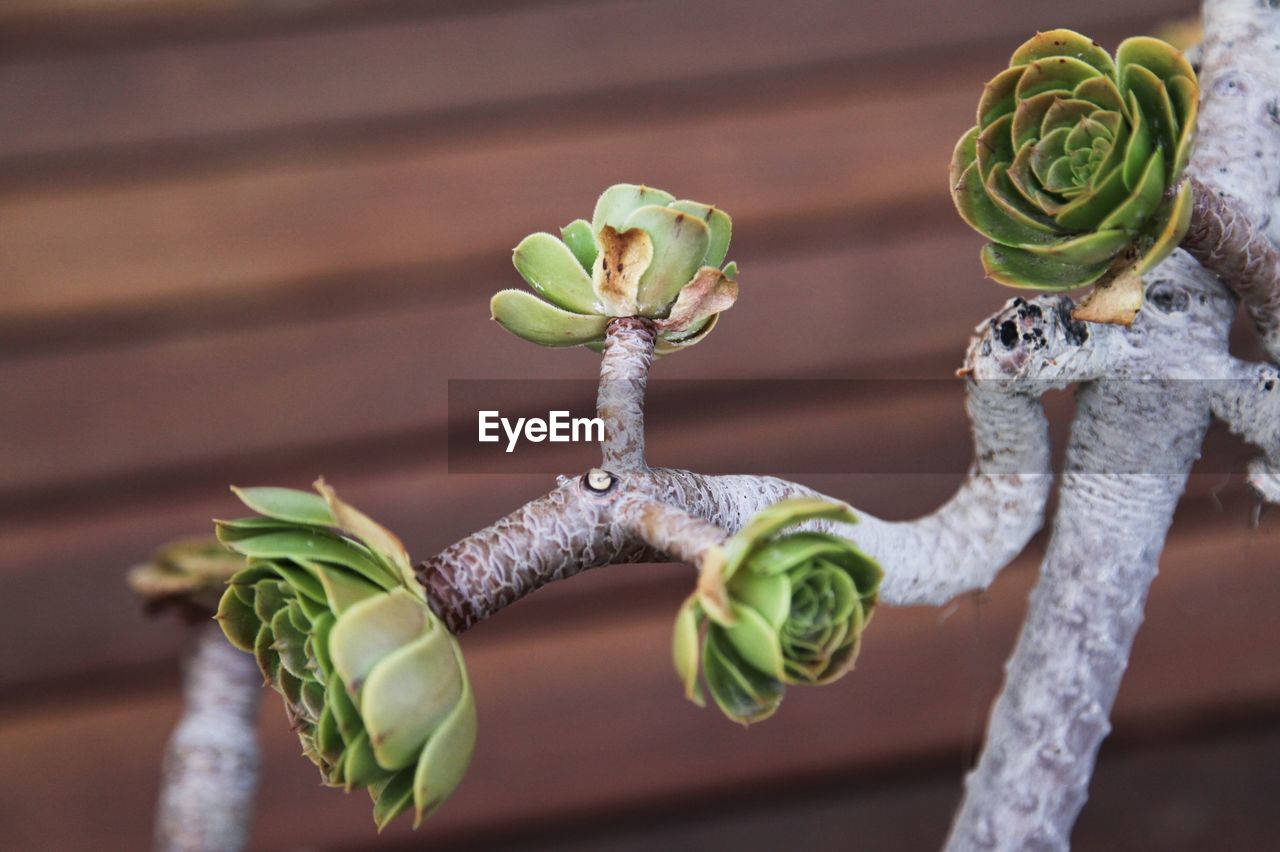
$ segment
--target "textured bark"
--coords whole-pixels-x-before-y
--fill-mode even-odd
[[[250,824],[259,762],[255,725],[263,683],[253,657],[230,646],[217,623],[209,621],[197,631],[195,649],[187,663],[183,716],[169,741],[163,767],[162,786],[156,814],[155,845],[162,852],[234,852],[245,847]]]
[[[1262,228],[1238,205],[1231,202],[1197,179],[1192,178],[1194,204],[1191,225],[1181,245],[1205,267],[1219,275],[1244,303],[1267,350],[1273,358],[1280,358],[1280,252]]]
[[[1273,365],[1244,363],[1233,359],[1230,364],[1228,379],[1213,386],[1212,406],[1214,414],[1226,423],[1236,435],[1264,450],[1264,455],[1252,461],[1249,467],[1249,483],[1261,497],[1269,502],[1280,503],[1280,369]]]
[[[705,551],[724,542],[726,534],[723,529],[678,507],[642,495],[629,495],[618,502],[614,512],[618,525],[631,536],[672,559],[698,566]]]
[[[955,496],[935,513],[912,522],[887,522],[861,512],[858,525],[830,525],[880,561],[887,572],[880,600],[899,605],[943,602],[965,592],[985,588],[1040,527],[1051,484],[1047,423],[1038,396],[1048,389],[1080,378],[1096,368],[1086,332],[1069,318],[1069,301],[1051,298],[1028,302],[1017,299],[979,328],[966,363],[969,414],[974,424],[975,460],[971,473]],[[706,476],[688,471],[623,466],[614,471],[618,480],[608,494],[593,493],[581,479],[564,479],[556,490],[447,548],[417,568],[433,610],[458,634],[547,583],[605,564],[665,560],[673,550],[653,547],[618,515],[618,502],[632,494],[678,507],[732,534],[758,511],[790,495],[826,496],[804,486],[771,476]],[[632,400],[609,397],[609,422],[639,423],[644,382],[633,379],[612,387],[630,389]],[[1006,346],[1010,324],[1018,331]]]
[[[639,317],[611,319],[607,329],[601,364],[597,406],[597,414],[604,422],[604,439],[602,444],[603,468],[614,472],[643,467],[645,446],[643,401],[649,370],[653,360],[655,329],[652,321]]]
[[[1226,342],[1235,303],[1216,280],[1180,251],[1149,276],[1147,305],[1132,328],[1115,333],[1104,376],[1081,387],[1053,534],[1015,651],[1007,666],[1006,684],[993,708],[983,755],[967,780],[966,795],[948,842],[948,850],[1065,850],[1088,787],[1098,748],[1109,729],[1109,718],[1172,515],[1192,462],[1198,457],[1219,383],[1234,373]],[[1280,9],[1257,0],[1212,0],[1206,3],[1201,137],[1191,166],[1203,181],[1258,223],[1274,202],[1280,165],[1280,137],[1270,118],[1280,80]],[[1257,408],[1250,408],[1252,420],[1220,398],[1217,409],[1238,414],[1238,428],[1257,428]],[[1236,265],[1247,270],[1250,261],[1237,257]]]
[[[643,546],[637,544],[614,523],[610,511],[618,492],[597,496],[579,479],[565,479],[552,493],[529,503],[498,522],[459,541],[416,568],[418,579],[427,589],[430,606],[456,635],[502,608],[546,584],[604,564],[638,561],[646,554]]]
[[[1174,510],[1209,423],[1211,398],[1230,362],[1226,347],[1234,302],[1217,281],[1180,253],[1162,267],[1148,287],[1148,303],[1131,328],[1098,329],[1093,341],[1107,351],[1107,374],[1080,387],[1052,537],[1017,645],[1007,667],[1006,686],[993,708],[983,755],[967,782],[966,796],[949,840],[949,849],[1066,850],[1071,828],[1086,798],[1097,749],[1110,728],[1108,721]]]

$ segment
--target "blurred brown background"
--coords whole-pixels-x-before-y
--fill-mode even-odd
[[[226,483],[307,485],[320,472],[424,556],[549,488],[550,476],[448,475],[444,452],[448,378],[591,377],[598,359],[582,351],[537,351],[487,321],[489,293],[518,283],[508,252],[521,236],[588,214],[599,190],[616,181],[642,181],[723,206],[734,215],[744,297],[704,345],[659,363],[658,377],[946,378],[959,362],[970,329],[1011,294],[981,280],[974,237],[951,212],[944,167],[984,82],[1035,27],[1073,26],[1108,44],[1195,9],[1189,0],[912,2],[708,2],[284,0],[5,0],[0,6],[0,654],[0,846],[10,849],[144,848],[163,742],[177,715],[182,630],[168,620],[145,621],[121,577],[155,545],[235,511]],[[272,699],[261,716],[267,763],[253,841],[258,849],[932,849],[941,841],[1033,578],[1040,540],[986,594],[943,609],[883,611],[854,675],[825,690],[792,690],[779,716],[747,732],[684,702],[669,663],[669,625],[691,577],[680,565],[610,568],[542,592],[464,638],[481,712],[480,748],[465,786],[418,834],[399,823],[375,839],[366,797],[321,789]],[[1251,529],[1252,503],[1236,476],[1197,474],[1173,532],[1077,840],[1078,849],[1276,849],[1280,776],[1280,527],[1274,515]],[[753,454],[786,441],[820,458],[829,448],[874,440],[955,471],[970,448],[957,388],[956,396],[774,406],[713,398],[652,424],[653,462],[751,471]],[[951,493],[958,475],[803,476],[867,510],[904,519],[929,510]],[[1248,450],[1215,432],[1212,470],[1242,469]],[[595,453],[580,447],[565,454],[567,472],[590,466]]]

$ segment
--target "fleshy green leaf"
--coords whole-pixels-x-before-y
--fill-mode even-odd
[[[673,660],[674,666],[684,688],[686,697],[699,707],[705,707],[705,699],[698,681],[699,634],[700,612],[696,595],[691,595],[680,608],[675,623],[673,633]]]
[[[1126,198],[1127,190],[1123,181],[1123,175],[1117,171],[1098,186],[1085,193],[1062,208],[1055,217],[1057,222],[1064,228],[1076,231],[1085,231],[1097,228],[1100,222]]]
[[[343,742],[349,746],[359,737],[364,730],[358,711],[340,676],[335,672],[328,678],[326,686],[326,705],[333,713],[338,730]]]
[[[260,514],[278,521],[314,526],[332,526],[334,522],[322,498],[315,494],[294,489],[275,487],[255,487],[241,488],[232,486],[231,490],[247,507]]]
[[[370,786],[391,777],[392,772],[379,764],[373,751],[368,732],[362,732],[348,747],[344,756],[343,773],[346,789]]]
[[[1117,49],[1116,54],[1120,84],[1122,89],[1129,81],[1134,68],[1140,66],[1151,73],[1160,80],[1167,81],[1179,76],[1192,80],[1196,79],[1195,71],[1183,53],[1164,41],[1151,37],[1139,36],[1129,38],[1122,42]]]
[[[1131,93],[1141,108],[1143,120],[1149,124],[1153,141],[1171,152],[1177,149],[1178,129],[1174,109],[1169,93],[1164,84],[1153,72],[1141,66],[1128,66],[1126,81],[1121,88]]]
[[[1064,239],[1060,242],[1045,246],[1030,246],[1024,247],[1029,253],[1070,264],[1089,265],[1114,258],[1132,239],[1132,234],[1119,230],[1100,230],[1075,237]],[[1118,228],[1122,225],[1109,225],[1104,221],[1100,228]]]
[[[709,628],[703,648],[703,668],[711,695],[724,714],[733,720],[745,725],[766,719],[776,711],[786,690],[781,682],[754,669],[743,661],[717,630]]]
[[[538,232],[525,237],[513,250],[513,263],[523,278],[537,294],[552,304],[577,314],[594,315],[596,298],[590,275],[584,270],[575,254],[565,243],[548,233]]]
[[[1089,64],[1099,73],[1110,77],[1115,75],[1115,64],[1107,51],[1087,37],[1068,29],[1056,29],[1044,32],[1039,32],[1016,50],[1010,60],[1010,65],[1015,66],[1058,57],[1069,57]]]
[[[1166,83],[1180,123],[1176,154],[1170,168],[1169,173],[1175,180],[1181,176],[1188,163],[1195,136],[1198,117],[1199,88],[1197,83],[1184,77],[1177,77]]]
[[[762,615],[750,607],[734,602],[733,606],[734,622],[731,626],[714,625],[708,628],[709,632],[722,631],[725,639],[748,665],[772,678],[781,679],[783,675],[783,659],[777,631]]]
[[[381,558],[401,582],[412,591],[421,591],[412,570],[411,559],[399,538],[356,508],[337,497],[336,492],[320,478],[313,485],[324,500],[335,520],[335,526],[344,533],[358,539],[376,556]]]
[[[1015,153],[1011,138],[1011,128],[1015,115],[1005,115],[995,120],[980,133],[976,142],[976,150],[978,169],[984,181],[990,172],[992,167],[998,164],[1008,164],[1012,162]]]
[[[1081,83],[1099,75],[1099,71],[1087,63],[1071,57],[1058,57],[1048,61],[1036,62],[1026,66],[1026,70],[1019,80],[1015,92],[1016,98],[1023,100],[1046,91],[1061,91],[1065,94],[1070,94]]]
[[[589,274],[593,267],[598,251],[593,230],[590,223],[578,218],[561,229],[561,238],[571,251],[584,271]]]
[[[639,280],[637,302],[639,313],[645,316],[657,316],[663,313],[679,294],[680,289],[692,279],[707,255],[710,239],[709,227],[700,218],[669,207],[646,206],[638,209],[627,220],[627,228],[640,228],[648,234],[653,243],[653,259]]]
[[[1144,274],[1171,254],[1185,235],[1189,227],[1193,206],[1193,196],[1189,182],[1184,182],[1173,199],[1158,211],[1152,237],[1135,267],[1136,274]]]
[[[391,588],[398,584],[398,577],[394,577],[361,546],[344,538],[320,530],[294,529],[277,532],[270,532],[228,543],[230,547],[250,558],[280,560],[293,559],[323,561],[349,568],[382,588]]]
[[[380,661],[396,649],[413,641],[431,627],[426,605],[406,589],[398,588],[387,593],[361,601],[339,616],[330,636],[330,653],[335,668],[352,696],[358,696],[367,676]]]
[[[977,110],[977,122],[979,130],[983,129],[1000,117],[1013,112],[1017,101],[1015,93],[1020,80],[1026,70],[1026,66],[1017,66],[1004,70],[985,85]]]
[[[1123,179],[1126,188],[1132,190],[1137,184],[1153,150],[1153,144],[1150,127],[1143,117],[1144,113],[1135,96],[1130,92],[1130,109],[1135,118],[1124,153],[1123,166]]]
[[[954,193],[959,187],[962,176],[967,168],[976,161],[976,142],[981,130],[975,126],[966,132],[958,141],[953,151],[952,157],[949,168],[949,181]]]
[[[857,522],[857,517],[849,505],[821,498],[798,497],[780,501],[759,512],[737,533],[726,542],[724,547],[725,561],[724,577],[726,581],[733,576],[746,558],[762,541],[788,527],[809,521],[828,520],[851,524]]]
[[[298,630],[289,617],[288,607],[279,610],[273,618],[270,625],[274,640],[273,648],[279,655],[282,664],[289,673],[299,678],[306,678],[306,656],[303,649],[306,638],[306,634]]]
[[[1155,211],[1160,204],[1165,191],[1164,172],[1164,154],[1158,147],[1151,155],[1142,172],[1131,194],[1108,215],[1099,225],[1099,229],[1118,228],[1134,231],[1141,227]]]
[[[952,194],[955,205],[962,218],[973,228],[990,239],[1004,244],[1023,245],[1047,244],[1059,240],[1060,236],[1039,223],[1032,225],[1024,218],[1018,219],[995,203],[988,194],[975,164],[971,164],[962,175]]]
[[[384,768],[399,769],[416,762],[421,746],[451,712],[461,696],[462,686],[460,669],[452,649],[453,638],[443,627],[437,627],[409,644],[395,650],[377,663],[366,679],[360,700],[361,713],[378,761]]]
[[[311,637],[313,652],[320,670],[321,679],[326,681],[334,669],[329,650],[329,643],[331,631],[336,619],[334,613],[327,612],[317,618],[314,624]]]
[[[784,574],[761,570],[759,559],[762,550],[767,549],[771,543],[767,543],[752,554],[751,570],[738,572],[732,580],[730,594],[733,599],[757,612],[774,630],[780,629],[785,621],[790,609],[791,582]],[[804,533],[797,533],[785,538],[789,539]]]
[[[518,290],[501,290],[491,299],[491,316],[507,330],[528,341],[549,347],[569,347],[603,339],[608,318],[603,316],[585,316],[568,312],[549,304],[530,293]]]
[[[252,608],[243,601],[230,587],[221,597],[216,617],[222,630],[232,645],[243,651],[252,652],[258,632],[262,624]]]
[[[409,767],[397,773],[392,777],[378,786],[374,810],[374,820],[379,832],[396,817],[409,808],[413,799],[413,782],[416,767]],[[371,793],[376,788],[370,787]]]
[[[652,205],[664,207],[675,201],[675,197],[661,190],[641,185],[625,184],[617,184],[605,190],[597,201],[591,224],[592,234],[598,234],[606,225],[611,226],[620,232],[626,230],[628,218],[641,207]]]
[[[830,534],[813,531],[790,532],[783,537],[762,544],[753,551],[750,558],[750,573],[761,576],[767,576],[784,573],[799,564],[820,556],[843,553],[852,546],[847,540]]]
[[[1073,98],[1091,102],[1104,109],[1118,112],[1127,116],[1127,105],[1116,83],[1112,78],[1108,77],[1096,77],[1086,80],[1078,85],[1073,92]]]
[[[706,266],[718,267],[724,263],[731,239],[732,223],[730,217],[722,210],[714,206],[687,200],[680,200],[669,205],[672,209],[691,214],[704,221],[709,230],[709,241],[707,251],[701,263]]]
[[[1060,262],[1049,258],[1041,257],[1023,250],[990,243],[982,249],[981,258],[985,273],[989,277],[1006,286],[1054,291],[1068,290],[1087,285],[1097,280],[1108,268],[1109,260],[1088,266]]]
[[[1059,234],[1055,222],[1029,203],[1009,178],[1007,167],[1002,164],[994,167],[988,177],[984,186],[988,197],[1006,216],[1027,227],[1048,233]]]
[[[1043,133],[1041,126],[1049,109],[1061,100],[1061,94],[1056,92],[1045,92],[1025,100],[1019,101],[1011,118],[1010,129],[1011,146],[1015,150],[1028,140],[1039,138]],[[1096,109],[1092,104],[1088,104],[1089,108]],[[1008,159],[1012,161],[1012,152]]]
[[[415,826],[449,796],[459,784],[470,762],[474,749],[477,729],[476,708],[469,681],[459,655],[458,666],[462,676],[462,694],[452,713],[429,739],[417,764],[414,780],[413,796],[415,808]]]
[[[335,615],[340,615],[356,603],[381,593],[381,587],[374,585],[355,573],[335,566],[304,561],[300,563],[311,572],[318,580],[322,590],[322,598]]]

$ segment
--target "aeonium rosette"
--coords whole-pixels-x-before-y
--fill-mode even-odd
[[[249,561],[231,579],[216,616],[231,643],[254,654],[266,680],[281,696],[306,756],[319,767],[324,783],[346,789],[367,788],[374,803],[374,819],[379,828],[412,806],[416,823],[452,794],[470,762],[476,735],[476,708],[458,643],[429,608],[404,548],[394,535],[337,497],[323,482],[317,482],[318,495],[282,488],[237,488],[236,493],[258,516],[217,522],[218,538]]]
[[[703,557],[697,592],[684,603],[675,623],[673,646],[674,663],[689,698],[700,706],[706,704],[697,677],[700,657],[704,679],[717,705],[731,719],[745,724],[766,719],[776,711],[788,684],[818,685],[833,682],[854,667],[863,632],[876,605],[882,573],[880,566],[848,540],[830,533],[792,529],[812,521],[857,522],[849,506],[818,498],[795,498],[780,502],[758,513],[743,529]]]
[[[560,237],[540,232],[522,239],[513,252],[513,264],[534,292],[512,289],[498,292],[491,300],[491,316],[505,328],[523,339],[545,346],[601,348],[610,318],[639,316],[653,320],[658,335],[654,351],[661,355],[696,344],[712,330],[720,312],[730,307],[737,298],[736,264],[725,264],[731,233],[731,218],[716,206],[676,198],[660,189],[620,183],[607,189],[598,199],[591,222],[579,219],[562,228]]]
[[[1129,38],[1118,47],[1115,60],[1097,44],[1073,31],[1061,29],[1037,34],[1015,51],[1007,68],[987,83],[978,106],[977,125],[960,138],[950,168],[953,201],[964,221],[991,240],[980,253],[986,275],[1005,285],[1055,291],[1096,284],[1096,306],[1081,318],[1128,323],[1141,304],[1141,275],[1171,253],[1187,231],[1192,206],[1190,188],[1182,179],[1194,139],[1199,92],[1195,71],[1181,52],[1165,42],[1149,37]],[[1104,298],[1102,287],[1116,288]]]

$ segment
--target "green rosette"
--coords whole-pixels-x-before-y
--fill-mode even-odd
[[[507,330],[528,341],[551,347],[585,346],[599,350],[610,318],[638,316],[652,319],[657,327],[656,353],[666,354],[698,343],[713,329],[719,313],[731,306],[737,297],[736,264],[725,264],[732,228],[731,217],[716,207],[689,200],[678,200],[668,192],[640,185],[618,184],[607,189],[598,199],[591,222],[579,219],[561,229],[559,237],[543,231],[526,237],[514,248],[513,263],[532,291],[513,289],[500,291],[491,300],[491,316]]]
[[[1122,42],[1114,59],[1094,42],[1076,32],[1061,29],[1037,34],[1014,52],[1008,67],[987,83],[978,106],[977,123],[957,143],[950,168],[951,196],[963,220],[991,241],[981,251],[986,275],[1007,286],[1059,292],[1126,276],[1132,281],[1169,255],[1182,239],[1190,222],[1191,192],[1183,177],[1194,139],[1200,88],[1194,70],[1181,51],[1156,38],[1136,37]]]
[[[784,500],[760,512],[739,532],[706,555],[700,568],[699,589],[684,603],[676,619],[673,641],[673,663],[690,699],[700,706],[706,704],[697,674],[701,662],[703,679],[719,709],[732,720],[746,724],[766,719],[777,710],[787,685],[824,685],[841,677],[854,667],[863,634],[877,602],[882,573],[879,564],[846,539],[827,533],[794,529],[811,521],[857,522],[848,505],[810,497]]]
[[[224,545],[248,559],[223,593],[216,618],[233,646],[254,654],[267,683],[280,694],[305,755],[318,766],[326,785],[368,789],[378,830],[412,806],[416,825],[455,790],[471,760],[476,736],[476,709],[458,642],[430,610],[400,540],[317,482],[318,494],[279,488],[232,489],[256,516],[217,522],[217,535]]]

